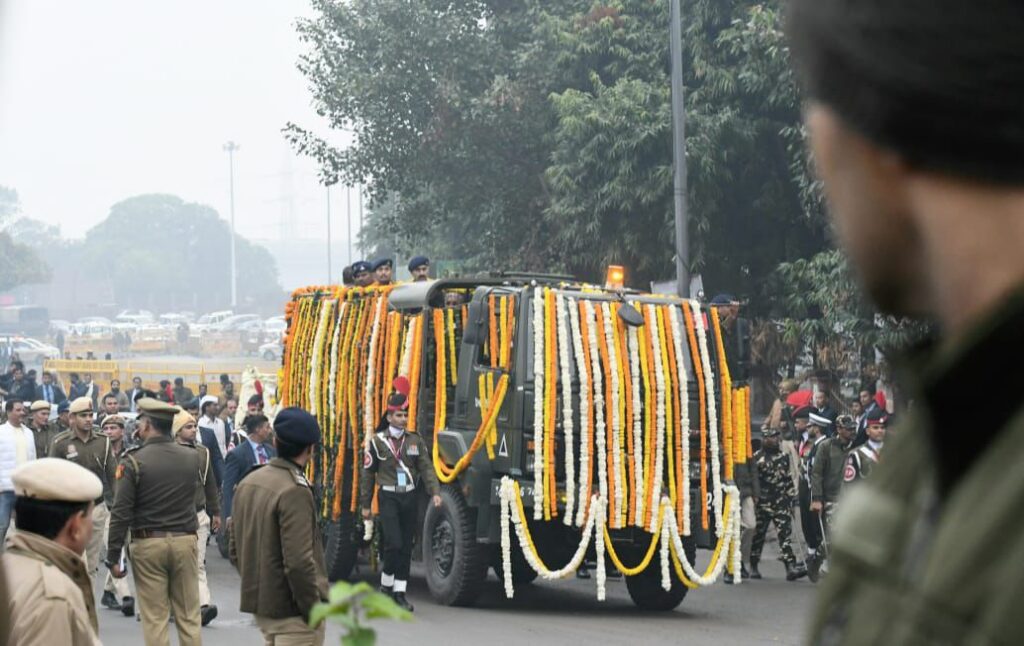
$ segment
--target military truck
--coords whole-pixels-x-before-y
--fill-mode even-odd
[[[610,286],[585,285],[565,275],[493,274],[480,277],[437,280],[367,288],[313,287],[296,291],[286,313],[288,321],[279,389],[282,404],[308,408],[320,421],[325,439],[310,462],[309,475],[320,504],[330,579],[348,578],[365,543],[356,501],[363,446],[379,419],[394,376],[403,374],[412,382],[410,424],[436,452],[435,467],[455,479],[442,486],[442,507],[434,508],[421,491],[422,529],[415,552],[424,562],[429,590],[441,604],[473,604],[490,568],[503,577],[498,497],[502,477],[517,480],[528,515],[543,497],[544,517],[527,521],[538,554],[546,563],[566,564],[580,542],[581,526],[564,517],[570,497],[583,501],[610,477],[630,501],[638,497],[632,488],[645,461],[650,482],[643,495],[668,493],[671,476],[688,475],[672,483],[673,504],[689,511],[689,534],[681,539],[691,565],[697,549],[714,546],[715,518],[708,520],[714,499],[715,470],[708,448],[709,437],[732,442],[709,414],[719,402],[721,350],[707,311],[687,301]],[[662,587],[658,554],[648,568],[625,581],[632,600],[643,609],[669,610],[681,603],[688,590],[675,575],[667,591]],[[623,562],[640,563],[653,537],[627,503],[611,502],[622,521],[610,526],[610,538]],[[606,442],[607,472],[596,473],[600,462],[593,430],[595,418],[603,418],[606,437],[622,448],[616,463]],[[516,585],[528,584],[537,576],[513,537],[511,578]],[[665,433],[670,450],[654,475],[655,432]],[[707,328],[704,362],[694,360],[697,328]],[[546,466],[539,496],[535,490],[538,465]],[[498,410],[489,429],[484,418],[490,404]],[[503,396],[495,405],[495,382],[505,382]],[[570,418],[571,441],[566,442],[566,411]],[[587,553],[591,561],[596,555],[593,541]],[[620,435],[611,434],[616,418]]]

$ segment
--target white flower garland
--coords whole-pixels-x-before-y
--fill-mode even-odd
[[[639,336],[637,328],[629,327],[629,350],[630,354],[632,411],[633,417],[631,421],[634,441],[634,491],[637,492],[634,525],[642,528],[645,509],[645,467],[643,458],[644,452],[644,437],[642,419],[641,386],[641,374],[639,350]]]
[[[329,393],[333,395],[336,391],[338,356],[338,346],[341,334],[342,324],[348,303],[344,301],[335,301],[338,311],[332,336],[330,356]],[[329,424],[333,429],[337,421],[338,409],[334,406],[329,406]]]
[[[654,511],[658,509],[658,504],[662,496],[663,477],[665,453],[666,417],[664,368],[662,358],[660,337],[657,327],[657,310],[653,304],[647,304],[648,316],[652,326],[651,334],[656,396],[655,460],[650,503],[652,511],[651,518],[651,524],[647,530],[653,533],[658,520]]]
[[[569,355],[569,342],[566,321],[566,307],[564,294],[560,291],[556,291],[556,305],[559,360],[561,371],[560,375],[562,392],[565,470],[565,510],[563,516],[563,521],[566,526],[572,526],[575,491],[575,460],[573,448],[574,434],[574,427],[571,379]]]
[[[670,532],[676,534],[676,527],[671,525],[667,522],[663,522],[662,528],[660,534],[660,564],[661,584],[663,589],[667,592],[671,590],[670,556],[669,552],[670,536]],[[671,507],[671,501],[667,502]]]
[[[710,438],[711,463],[713,486],[713,508],[715,517],[720,519],[722,515],[722,487],[718,437],[719,433],[716,403],[714,391],[714,378],[711,368],[707,339],[707,335],[700,307],[697,301],[691,300],[689,303],[693,313],[694,322],[705,379],[705,385],[708,413],[708,434]],[[721,524],[716,524],[715,531],[715,536],[719,535]]]
[[[591,505],[593,512],[589,514],[576,551],[570,561],[558,570],[550,570],[540,560],[530,545],[525,526],[525,519],[519,514],[514,481],[506,476],[502,480],[499,490],[501,521],[502,568],[506,596],[511,599],[515,591],[512,582],[510,527],[514,528],[525,559],[532,569],[542,578],[548,580],[562,579],[575,573],[583,563],[591,539],[595,534],[595,529],[600,513],[600,506],[595,495]]]
[[[332,301],[324,301],[321,305],[319,318],[314,338],[313,351],[310,363],[310,371],[308,401],[309,405],[308,410],[313,416],[317,416],[318,412],[317,392],[319,385],[319,374],[322,367],[321,363],[318,359],[321,354],[326,334],[325,330],[331,309]]]
[[[377,369],[375,364],[376,354],[373,350],[376,346],[379,334],[381,320],[386,310],[386,300],[385,296],[379,296],[377,301],[374,305],[375,309],[370,340],[365,382],[364,405],[364,424],[368,435],[375,426],[374,411],[375,388],[374,379]]]
[[[606,580],[607,576],[605,558],[605,542],[603,539],[603,533],[606,521],[607,498],[600,495],[592,506],[596,510],[595,517],[595,535],[596,571],[597,601],[604,601],[606,598]],[[597,535],[599,531],[601,535]]]
[[[588,489],[588,475],[591,469],[590,462],[590,453],[588,449],[588,438],[584,435],[588,427],[590,411],[587,401],[587,395],[590,391],[590,380],[587,374],[587,368],[579,321],[579,311],[576,299],[568,298],[568,304],[570,325],[572,333],[573,345],[579,380],[580,406],[580,466],[579,493],[578,497],[581,502],[576,511],[575,524],[578,528],[584,524],[586,508],[584,502],[590,498],[591,493]]]
[[[374,524],[372,519],[364,519],[363,521],[364,531],[363,536],[363,540],[368,542],[372,540],[373,536]]]
[[[544,385],[545,365],[545,313],[543,289],[534,286],[533,322],[534,326],[534,401],[534,472],[533,511],[535,520],[541,520],[543,516],[543,503],[545,498],[544,447],[545,442],[544,431],[544,410],[545,390]]]
[[[682,499],[682,511],[683,535],[688,537],[691,533],[690,506],[690,425],[689,414],[688,373],[685,361],[684,347],[678,311],[674,305],[668,309],[673,337],[673,342],[677,359],[676,364],[676,370],[680,405],[678,410],[681,448],[682,483],[677,483],[677,493]]]
[[[399,363],[398,375],[409,377],[409,373],[411,369],[412,351],[413,344],[416,334],[417,323],[419,316],[412,316],[409,320],[406,326],[406,334],[403,340],[403,345],[401,357]],[[390,388],[390,383],[386,386]]]
[[[620,388],[618,369],[617,350],[612,327],[612,313],[609,302],[602,303],[604,334],[608,352],[609,374],[610,379],[612,443],[612,465],[613,471],[616,475],[612,495],[612,527],[616,528],[623,527],[625,523],[623,511],[626,484],[621,477],[623,459],[620,440],[622,429],[619,406]]]
[[[599,495],[602,501],[606,504],[608,500],[607,461],[606,440],[605,436],[606,428],[604,413],[603,375],[600,362],[596,332],[596,322],[593,304],[590,300],[584,302],[588,331],[588,343],[592,349],[591,356],[594,398],[595,420],[595,450],[598,463],[599,479]]]
[[[725,526],[723,532],[725,543],[722,547],[722,552],[712,571],[705,576],[696,572],[686,557],[685,551],[679,536],[675,531],[671,531],[672,547],[688,579],[698,586],[709,586],[715,583],[723,570],[731,552],[738,544],[739,508],[739,490],[733,485],[729,485],[725,487],[727,494],[731,496],[729,517],[725,521]],[[663,521],[668,528],[677,525],[676,516],[670,504]]]

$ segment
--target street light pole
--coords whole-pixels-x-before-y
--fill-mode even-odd
[[[236,254],[235,231],[235,212],[234,189],[233,158],[234,153],[241,148],[239,145],[232,141],[228,141],[222,148],[229,154],[230,200],[230,270],[231,292],[231,307],[233,311],[237,306],[237,277]]]
[[[361,183],[357,185],[358,195],[358,203],[359,229],[359,233],[361,234],[364,225],[363,214],[363,198],[362,185]]]
[[[352,220],[351,197],[351,187],[346,185],[346,208],[348,232],[348,263],[350,266],[354,262],[352,256]]]
[[[682,297],[689,297],[690,282],[689,269],[687,193],[687,171],[686,162],[684,89],[682,75],[682,34],[680,0],[670,0],[670,44],[671,66],[671,92],[673,135],[673,173],[675,238],[677,294]]]
[[[326,185],[327,227],[327,284],[330,285],[332,280],[332,261],[331,238],[331,212],[330,189],[330,185]]]

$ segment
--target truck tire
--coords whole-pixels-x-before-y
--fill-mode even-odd
[[[511,553],[512,577],[514,586],[530,584],[538,577],[538,573],[528,564],[517,541],[513,537]],[[491,566],[499,581],[504,581],[503,574],[503,566],[500,545],[497,549],[493,550],[491,558]]]
[[[428,504],[424,520],[422,544],[424,565],[428,586],[434,598],[443,605],[465,606],[474,604],[485,579],[488,565],[488,548],[476,542],[474,514],[457,488],[443,484],[441,491],[442,505],[438,507]]]
[[[357,559],[359,547],[359,538],[355,534],[356,529],[355,514],[348,512],[343,512],[337,521],[330,522],[326,524],[324,547],[327,576],[329,581],[347,580],[350,576]]]
[[[662,612],[671,611],[681,604],[687,594],[688,590],[678,578],[670,565],[670,569],[672,585],[669,591],[665,591],[661,585],[660,551],[644,571],[637,575],[625,577],[628,592],[635,605],[642,610]],[[696,547],[690,537],[683,537],[683,545],[687,560],[693,565],[695,559]]]

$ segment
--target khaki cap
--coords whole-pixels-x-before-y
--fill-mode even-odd
[[[106,425],[110,423],[114,423],[120,425],[123,429],[126,425],[126,420],[122,416],[115,414],[110,415],[106,415],[102,420],[100,424],[101,427]]]
[[[92,401],[90,397],[79,397],[71,402],[69,410],[70,414],[75,414],[83,412],[93,412]]]
[[[162,401],[152,398],[140,398],[137,403],[137,408],[140,414],[154,418],[162,419],[169,422],[173,422],[174,416],[181,410],[178,406],[173,406]]]
[[[71,502],[87,502],[95,500],[103,494],[103,484],[95,475],[85,468],[65,459],[55,458],[42,458],[28,462],[15,469],[10,476],[17,496],[41,500]]]
[[[188,423],[196,423],[195,419],[191,414],[186,411],[182,410],[174,416],[172,427],[172,436],[176,436],[180,430],[182,430]]]
[[[44,400],[39,400],[32,403],[30,409],[31,412],[34,412],[42,410],[51,410],[51,404]]]

